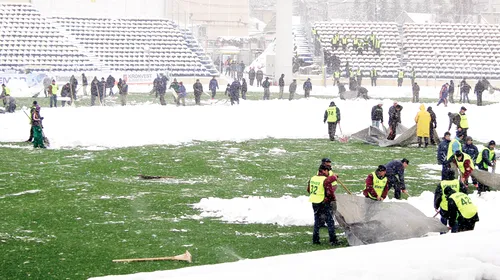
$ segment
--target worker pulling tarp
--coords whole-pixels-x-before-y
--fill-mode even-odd
[[[402,202],[381,202],[359,196],[352,195],[336,194],[337,208],[335,217],[340,226],[344,228],[349,245],[353,246],[413,238],[421,237],[433,232],[447,232],[448,228],[442,224],[439,220],[428,217],[410,204]]]

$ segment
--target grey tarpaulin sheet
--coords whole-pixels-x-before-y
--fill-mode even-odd
[[[337,210],[335,217],[340,226],[344,228],[349,244],[353,246],[413,238],[421,237],[431,232],[447,232],[448,228],[442,224],[438,219],[428,217],[410,204],[403,202],[381,202],[372,200],[361,196],[337,194]]]
[[[339,94],[340,98],[343,100],[347,99],[348,100],[354,99],[358,98],[358,92],[357,90],[355,91],[347,91]],[[360,96],[359,98],[363,99],[365,97]]]
[[[387,136],[390,131],[383,131],[375,127],[371,126],[356,133],[350,136],[353,138],[369,144],[378,145],[382,147],[400,146],[405,147],[413,144],[417,144],[417,135],[416,137],[417,126],[415,125],[408,129],[402,125],[398,125],[397,130],[397,135],[400,135],[394,140],[387,140]],[[437,144],[439,141],[436,131],[434,131],[434,139]]]
[[[479,182],[485,185],[490,187],[493,190],[500,190],[500,175],[498,174],[487,172],[483,170],[479,170],[478,168],[474,169],[471,175]]]

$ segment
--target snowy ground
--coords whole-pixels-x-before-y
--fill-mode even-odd
[[[324,111],[329,104],[329,99],[310,98],[291,102],[284,100],[242,102],[240,106],[219,105],[196,107],[186,107],[143,105],[125,107],[61,108],[53,109],[43,108],[45,132],[50,139],[53,148],[70,148],[101,149],[160,144],[179,144],[195,140],[210,141],[240,141],[270,137],[295,139],[326,138],[328,128],[322,123]],[[479,197],[470,195],[479,208],[480,221],[476,231],[470,233],[439,236],[334,250],[275,257],[258,260],[244,260],[240,262],[129,276],[118,276],[117,279],[232,279],[254,279],[258,277],[265,279],[304,279],[311,276],[311,271],[317,267],[332,267],[321,272],[325,279],[402,279],[401,275],[393,271],[394,266],[407,279],[500,279],[500,242],[495,242],[500,231],[496,215],[500,210],[500,193],[494,192]],[[280,199],[262,198],[236,198],[232,200],[206,199],[196,205],[204,216],[216,216],[227,222],[274,223],[285,225],[311,225],[310,208],[305,197],[287,198]],[[479,108],[474,105],[467,105],[470,127],[469,134],[482,142],[500,138],[500,130],[491,127],[500,121],[498,114],[500,103]],[[344,101],[334,98],[342,113],[342,129],[344,134],[351,134],[369,126],[371,108],[380,100]],[[29,128],[28,120],[22,112],[0,115],[0,142],[19,142],[27,139]],[[411,97],[410,88],[381,87],[371,90],[370,95],[377,98]],[[441,136],[448,128],[447,112],[458,112],[461,105],[455,104],[446,108],[433,106],[438,117],[438,131]],[[420,209],[427,215],[433,216],[432,194],[426,192],[418,197],[410,198],[408,202]],[[404,126],[412,126],[420,104],[402,103],[404,107],[402,114]],[[436,97],[438,89],[432,87],[423,89],[421,97]],[[334,88],[318,88],[314,94],[336,96]],[[383,102],[386,117],[391,100],[386,98]],[[487,99],[496,100],[497,95],[486,95]],[[276,214],[277,205],[284,207]]]
[[[485,193],[480,197],[475,194],[470,196],[479,209],[480,220],[474,232],[436,236],[324,251],[274,257],[255,260],[242,260],[237,262],[167,271],[145,273],[123,276],[111,276],[99,278],[107,280],[118,279],[177,279],[181,280],[192,279],[257,279],[307,279],[311,274],[311,267],[332,267],[322,272],[324,279],[401,279],[401,275],[391,269],[395,267],[403,274],[405,279],[500,279],[500,243],[495,241],[500,233],[500,226],[497,221],[497,214],[500,209],[500,192]],[[275,198],[250,197],[224,200],[214,198],[204,199],[194,207],[201,209],[203,217],[219,217],[230,223],[276,223],[282,225],[311,225],[311,209],[306,197],[291,198],[285,197],[281,199]],[[425,192],[420,196],[411,198],[406,202],[411,204],[429,216],[434,214],[432,204],[433,196],[432,192]]]
[[[323,112],[329,104],[329,100],[314,98],[308,100],[302,99],[290,102],[286,100],[256,101],[242,101],[240,105],[231,107],[227,104],[197,107],[192,106],[184,107],[149,105],[118,107],[43,108],[45,133],[52,143],[52,148],[94,147],[113,148],[159,144],[178,144],[195,140],[208,141],[242,141],[250,139],[260,139],[269,137],[280,138],[327,138],[327,128],[323,121]],[[349,135],[367,127],[371,123],[370,116],[372,106],[382,101],[386,119],[388,109],[392,104],[391,98],[409,96],[407,91],[393,87],[375,88],[372,100],[346,101],[333,97],[342,113],[341,129],[343,133]],[[469,135],[482,142],[500,138],[500,130],[492,130],[490,124],[500,122],[498,114],[500,103],[482,107],[467,104],[470,127]],[[26,140],[30,129],[28,119],[23,112],[18,111],[13,114],[0,114],[0,142],[19,142]],[[461,104],[450,104],[447,108],[433,104],[425,104],[433,106],[438,118],[438,131],[441,136],[448,128],[448,112],[458,112]],[[408,127],[412,126],[420,104],[401,103],[404,108],[402,112],[403,124]],[[434,95],[433,88],[428,88],[422,93],[422,97]],[[315,94],[325,93],[319,89]],[[496,95],[488,95],[489,98],[496,98]]]

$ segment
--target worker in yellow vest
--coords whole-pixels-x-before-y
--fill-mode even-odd
[[[4,84],[2,84],[2,91],[1,95],[4,96],[10,96],[11,92],[11,90]]]
[[[337,124],[339,124],[341,119],[340,109],[336,107],[335,102],[332,101],[329,107],[325,110],[324,117],[324,123],[328,122],[328,130],[330,142],[335,140],[335,136]]]
[[[345,36],[341,38],[341,42],[343,51],[345,52],[347,50],[348,40],[347,35],[343,35]]]
[[[340,79],[341,73],[339,69],[335,70],[333,77],[334,77],[334,83],[333,85],[335,86],[339,84],[340,84]]]
[[[464,135],[464,137],[467,137],[467,131],[469,127],[467,116],[465,113],[467,109],[463,106],[462,106],[459,112],[460,122],[458,126],[457,125],[457,130],[462,131],[462,132]]]
[[[460,172],[460,174],[461,182],[467,185],[468,184],[468,180],[471,175],[473,170],[474,170],[474,161],[469,155],[457,150],[454,155],[448,161],[449,164],[453,163],[453,164],[457,166]]]
[[[5,106],[7,106],[7,97],[10,96],[10,89],[4,84],[2,84],[2,91],[0,95],[0,99],[2,99],[4,107]]]
[[[397,75],[397,81],[398,87],[401,87],[403,83],[404,75],[404,71],[401,69],[399,69]]]
[[[448,203],[449,225],[452,229],[452,233],[457,231],[453,231],[453,229],[458,223],[458,232],[471,231],[469,230],[474,230],[475,223],[479,221],[478,213],[478,209],[473,203],[468,195],[454,190],[450,187],[446,187],[444,191],[446,198],[447,196]]]
[[[452,140],[451,141],[448,146],[448,150],[446,158],[446,160],[448,160],[458,151],[462,152],[462,146],[461,142],[462,142],[464,138],[464,134],[460,131],[457,131],[456,137]]]
[[[50,100],[50,108],[54,107],[53,106],[57,108],[57,99],[58,89],[58,85],[57,85],[55,80],[52,80],[52,84],[49,87],[49,93],[51,93]]]
[[[457,192],[461,192],[467,194],[467,188],[462,182],[455,178],[455,174],[453,170],[447,169],[444,175],[445,178],[438,184],[434,194],[434,207],[436,211],[440,214],[441,218],[441,222],[447,227],[450,217],[448,210],[448,202],[447,198],[445,194],[445,189],[448,187],[452,189]],[[458,228],[457,226],[451,231],[455,232]]]
[[[386,167],[383,165],[379,165],[375,172],[369,174],[365,181],[366,188],[363,192],[364,196],[373,200],[381,201],[386,198],[389,190],[387,177],[386,176]]]
[[[330,207],[332,201],[336,201],[335,194],[336,188],[331,185],[338,179],[334,176],[329,176],[329,168],[325,165],[321,165],[316,176],[313,176],[310,180],[308,184],[307,190],[309,194],[309,203],[311,201],[314,214],[313,244],[321,244],[320,239],[319,232],[321,224],[320,223],[321,215],[325,214],[329,235],[329,239],[330,245],[335,246],[339,244],[336,237],[334,223]]]
[[[488,147],[484,147],[480,152],[477,157],[476,162],[478,169],[488,172],[489,167],[495,167],[496,163],[496,156],[495,152],[496,142],[492,140],[488,143]],[[490,191],[490,187],[481,183],[478,182],[478,190],[479,194],[486,191]]]

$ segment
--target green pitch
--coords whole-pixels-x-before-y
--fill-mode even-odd
[[[254,258],[327,249],[332,248],[324,244],[318,247],[311,245],[312,227],[285,227],[274,225],[246,224],[228,224],[212,218],[196,219],[199,212],[190,206],[206,197],[233,198],[247,195],[273,197],[305,195],[306,181],[316,172],[320,158],[328,156],[332,159],[334,168],[346,185],[354,192],[361,191],[367,174],[392,159],[408,158],[411,164],[406,172],[410,195],[419,195],[423,190],[434,190],[440,172],[425,169],[419,164],[435,163],[435,149],[398,148],[384,149],[353,142],[345,144],[323,140],[289,140],[267,139],[240,143],[224,142],[197,142],[182,146],[156,146],[98,151],[74,150],[41,150],[1,148],[0,153],[3,163],[0,167],[0,206],[2,210],[2,221],[0,225],[0,272],[3,279],[83,279],[96,276],[174,269],[189,266],[229,262],[247,258]],[[169,256],[181,254],[187,249],[193,254],[193,264],[173,262],[129,263],[112,263],[112,259]],[[137,174],[171,176],[175,178],[159,180],[140,180]],[[323,241],[328,234],[322,232]]]

